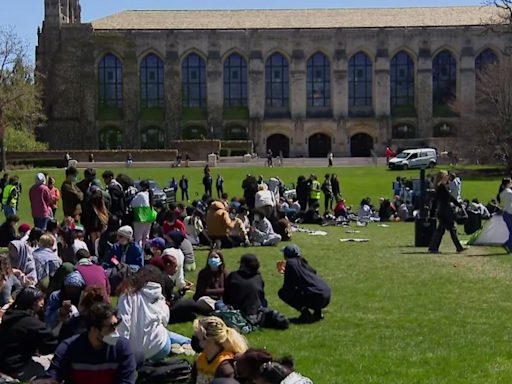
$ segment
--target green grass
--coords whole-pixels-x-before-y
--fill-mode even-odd
[[[501,249],[471,248],[467,254],[457,255],[447,236],[441,249],[444,253],[436,257],[414,247],[414,226],[408,223],[392,223],[390,228],[382,228],[375,225],[364,228],[355,236],[370,238],[370,243],[339,243],[340,238],[351,236],[341,228],[327,228],[328,237],[316,237],[295,234],[293,241],[301,247],[303,254],[333,288],[332,304],[325,310],[326,318],[318,324],[301,326],[292,325],[289,330],[282,332],[267,330],[250,334],[248,338],[252,346],[265,347],[276,356],[291,354],[296,358],[298,370],[320,384],[359,383],[510,383],[512,378],[510,303],[512,261]],[[351,204],[357,205],[364,195],[376,200],[381,196],[391,196],[390,186],[393,179],[405,172],[390,172],[380,168],[339,168],[334,170],[339,175],[343,193]],[[276,271],[275,264],[281,258],[279,248],[257,248],[226,250],[227,267],[235,270],[243,252],[254,252],[260,259],[269,305],[291,318],[298,314],[278,300],[277,292],[282,283],[282,276]],[[245,174],[278,175],[287,182],[296,180],[297,175],[315,173],[322,176],[328,169],[283,168],[279,169],[213,169],[213,176],[220,172],[226,180],[226,190],[232,195],[241,195],[240,185]],[[125,172],[134,177],[151,177],[162,183],[185,173],[190,179],[192,192],[201,193],[202,169],[158,170],[119,169],[114,172]],[[498,179],[463,180],[463,197],[478,197],[485,202],[496,195]],[[20,172],[24,187],[20,214],[24,221],[29,221],[28,190],[35,172]],[[188,335],[192,333],[191,324],[172,326],[172,330]],[[206,251],[200,251],[196,254],[198,267],[205,265]],[[61,182],[63,170],[51,172]],[[195,282],[197,274],[189,274],[187,278]],[[409,171],[407,175],[415,175],[419,172]]]

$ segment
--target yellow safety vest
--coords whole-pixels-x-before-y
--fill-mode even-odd
[[[17,187],[9,184],[10,185],[6,185],[3,191],[2,199],[2,203],[3,205],[7,205],[8,203],[9,197],[13,188],[17,190],[10,202],[9,205],[16,208],[17,204],[18,196]]]
[[[316,200],[320,200],[321,196],[321,190],[320,192],[321,187],[320,183],[316,180],[315,179],[312,183],[312,189],[310,193],[310,198]],[[318,189],[318,191],[315,190]]]

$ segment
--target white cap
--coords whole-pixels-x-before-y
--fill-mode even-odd
[[[128,239],[132,239],[133,237],[133,230],[131,226],[123,226],[118,229],[117,234],[118,236],[123,237]]]
[[[38,184],[42,184],[46,183],[46,178],[44,174],[42,173],[37,173],[35,178],[35,182]]]

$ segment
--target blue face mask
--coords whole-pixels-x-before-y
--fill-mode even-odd
[[[233,212],[232,214],[231,212],[230,217],[232,220],[235,219],[236,216]]]
[[[212,267],[220,267],[222,265],[222,261],[217,257],[213,257],[208,259],[208,265]]]
[[[78,178],[76,174],[73,179],[73,181],[77,181]]]

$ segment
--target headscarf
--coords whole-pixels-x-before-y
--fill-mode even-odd
[[[25,275],[26,277],[31,279],[37,285],[37,274],[34,260],[31,249],[25,241],[19,240],[15,240],[10,243],[13,247],[9,247],[9,257],[11,265],[13,268],[21,270]]]
[[[59,267],[59,268],[51,279],[48,292],[51,293],[55,291],[60,290],[64,283],[67,276],[71,273],[75,271],[75,267],[72,263],[66,262]]]
[[[76,287],[85,288],[86,284],[86,283],[79,271],[75,270],[67,275],[64,280],[64,286],[72,286]]]

